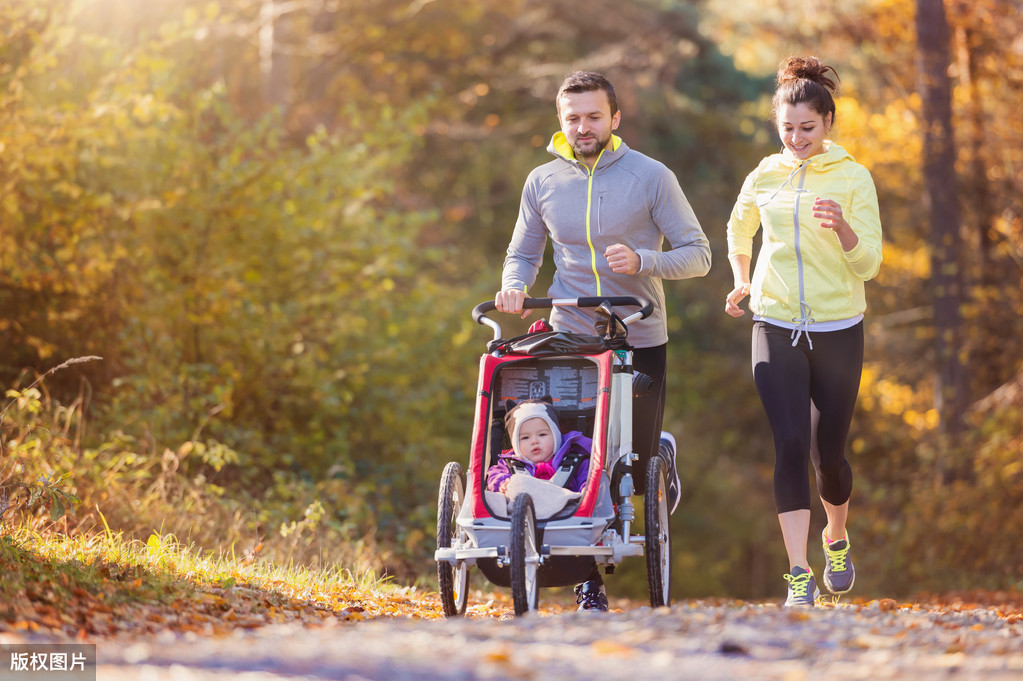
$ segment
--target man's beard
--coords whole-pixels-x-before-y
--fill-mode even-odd
[[[583,150],[583,146],[577,141],[573,143],[572,148],[577,158],[594,158],[606,147],[611,138],[610,132],[604,139],[594,138],[594,141],[592,145],[592,151],[588,153]]]

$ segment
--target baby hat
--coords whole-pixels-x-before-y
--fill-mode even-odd
[[[505,427],[510,436],[512,447],[516,455],[522,456],[519,443],[519,432],[522,424],[532,418],[540,418],[546,421],[554,437],[554,452],[560,450],[562,438],[557,411],[551,403],[543,400],[531,399],[520,402],[509,410],[505,417]]]

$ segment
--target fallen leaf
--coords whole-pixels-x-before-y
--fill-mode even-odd
[[[592,643],[593,650],[597,655],[610,656],[628,657],[635,654],[635,649],[612,640],[602,639]]]

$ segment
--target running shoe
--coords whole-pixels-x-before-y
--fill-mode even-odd
[[[828,540],[825,529],[822,533],[822,541],[826,564],[823,574],[823,580],[826,587],[832,594],[845,594],[852,589],[855,579],[855,569],[849,556],[850,544],[847,531],[845,538],[833,541]]]
[[[788,594],[785,603],[785,607],[814,606],[820,595],[812,570],[807,570],[797,566],[792,568],[791,574],[782,575],[788,583]]]
[[[680,479],[678,474],[676,461],[677,455],[676,441],[670,433],[662,431],[660,437],[659,454],[666,462],[666,471],[669,513],[673,514],[680,501]]]
[[[604,586],[596,581],[589,580],[576,586],[574,590],[577,596],[577,604],[579,604],[578,611],[588,611],[605,612],[609,610],[609,605]]]

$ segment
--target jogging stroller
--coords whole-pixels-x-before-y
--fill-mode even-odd
[[[632,369],[632,349],[627,343],[627,325],[650,314],[651,303],[631,297],[591,297],[574,299],[526,298],[526,309],[566,306],[598,309],[604,332],[592,336],[552,331],[503,339],[500,325],[485,315],[497,309],[493,301],[481,303],[471,312],[475,322],[491,327],[495,335],[481,359],[470,457],[465,475],[458,461],[446,464],[439,488],[436,560],[443,611],[450,617],[465,614],[470,567],[475,565],[493,585],[511,588],[516,616],[538,608],[540,587],[568,586],[584,581],[597,563],[610,573],[625,557],[645,555],[651,606],[670,605],[670,543],[666,469],[662,457],[651,457],[645,474],[644,535],[633,534],[634,504],[632,433],[633,393],[651,380]],[[486,472],[497,460],[509,435],[504,432],[505,399],[519,400],[550,395],[560,417],[562,430],[577,430],[592,438],[589,472],[583,492],[549,517],[538,517],[533,497],[523,492],[511,499],[486,489]],[[621,319],[615,309],[625,306],[641,309]]]

